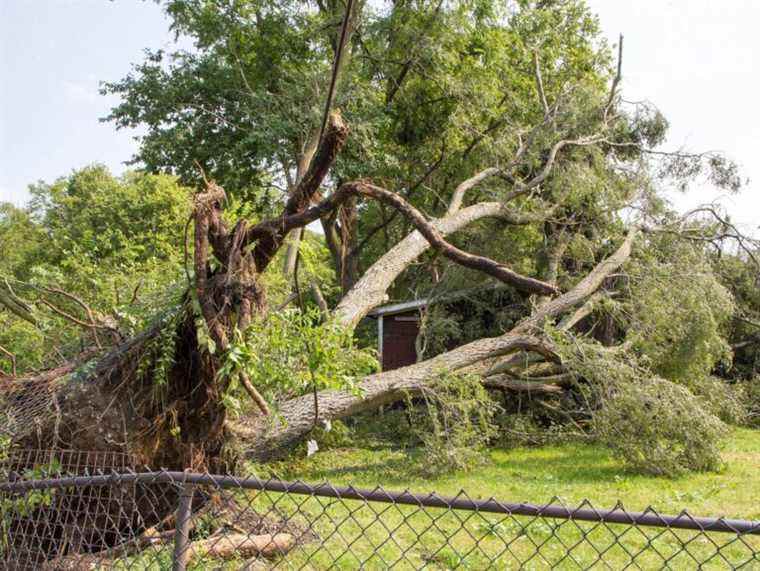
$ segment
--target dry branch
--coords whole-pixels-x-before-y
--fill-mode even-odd
[[[507,391],[525,393],[556,394],[562,394],[564,390],[561,385],[513,379],[506,375],[500,375],[484,380],[483,385],[488,388]]]

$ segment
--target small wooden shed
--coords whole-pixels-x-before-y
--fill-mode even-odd
[[[415,363],[417,359],[415,342],[419,332],[421,317],[421,312],[428,304],[428,299],[419,299],[411,301],[387,305],[374,309],[369,315],[377,320],[378,351],[381,365],[383,371],[395,369]]]
[[[447,314],[457,317],[460,328],[459,334],[444,341],[448,350],[471,341],[472,327],[465,326],[476,320],[481,329],[479,336],[489,336],[501,334],[504,320],[516,319],[520,318],[520,312],[510,317],[513,308],[520,306],[520,301],[505,284],[488,282],[469,288],[441,293],[433,296],[378,307],[369,313],[369,317],[377,320],[378,351],[382,370],[386,371],[413,364],[417,361],[416,341],[419,334],[423,315],[428,308],[434,305],[443,307]]]

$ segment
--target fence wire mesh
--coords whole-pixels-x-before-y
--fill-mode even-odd
[[[58,394],[66,385],[66,376],[56,377],[53,370],[50,375],[44,375],[37,379],[10,379],[0,376],[0,438],[16,439],[32,432],[42,423],[46,420],[56,417],[58,410]]]
[[[676,516],[661,515],[653,509],[632,513],[619,505],[611,510],[597,510],[587,501],[573,508],[556,499],[544,505],[516,504],[470,498],[463,492],[454,497],[333,486],[182,472],[118,472],[90,475],[60,475],[53,477],[38,467],[34,473],[7,472],[8,479],[0,485],[3,542],[0,549],[4,569],[421,569],[709,569],[760,568],[760,522],[694,517],[684,512]]]

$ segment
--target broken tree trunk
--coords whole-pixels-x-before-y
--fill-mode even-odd
[[[295,539],[293,535],[285,533],[256,535],[238,534],[227,534],[192,543],[189,547],[190,559],[204,558],[217,559],[249,558],[261,556],[270,559],[286,555],[295,545]]]

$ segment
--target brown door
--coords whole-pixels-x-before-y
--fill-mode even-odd
[[[383,336],[382,367],[384,371],[395,369],[415,363],[416,359],[415,341],[419,330],[419,312],[415,311],[400,314],[385,316],[383,322]]]

